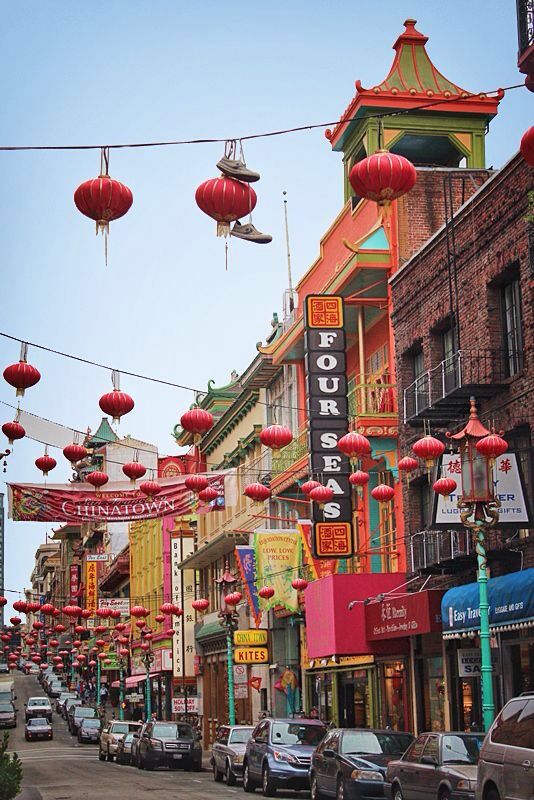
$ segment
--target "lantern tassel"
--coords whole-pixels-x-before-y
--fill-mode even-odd
[[[217,237],[227,237],[230,232],[230,223],[223,221],[217,221]]]

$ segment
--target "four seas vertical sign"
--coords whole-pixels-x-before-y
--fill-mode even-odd
[[[353,554],[351,486],[348,479],[349,471],[348,458],[337,449],[337,441],[348,432],[348,410],[346,364],[346,348],[344,324],[344,305],[342,297],[319,295],[305,297],[305,357],[309,430],[310,475],[334,491],[334,498],[321,509],[317,503],[313,503],[313,551],[316,558],[334,558],[347,557]]]

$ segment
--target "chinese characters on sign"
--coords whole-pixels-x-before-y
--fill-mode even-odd
[[[317,503],[313,503],[313,553],[316,558],[340,558],[353,555],[351,486],[348,479],[349,471],[348,458],[337,449],[337,441],[348,432],[348,410],[343,297],[323,296],[306,296],[305,309],[305,360],[308,390],[307,394],[309,429],[310,473],[314,479],[318,479],[334,492],[334,498],[321,509]]]
[[[86,585],[85,592],[86,596],[85,603],[86,608],[92,612],[94,612],[98,605],[98,594],[97,571],[98,566],[96,561],[86,561]]]
[[[74,602],[78,597],[80,586],[80,569],[79,565],[72,564],[69,569],[69,589],[70,601]]]
[[[183,617],[173,616],[172,623],[175,633],[173,637],[173,676],[176,678],[194,676],[194,620],[188,609],[194,596],[195,575],[194,570],[179,570],[179,563],[193,553],[194,547],[194,540],[192,536],[172,535],[170,544],[171,548],[171,564],[172,602],[184,610]]]

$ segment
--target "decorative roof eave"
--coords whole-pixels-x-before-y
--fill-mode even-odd
[[[428,38],[415,29],[416,20],[408,19],[404,22],[405,30],[398,38],[393,47],[396,54],[388,75],[382,82],[369,89],[364,89],[359,79],[355,82],[356,94],[333,130],[327,128],[325,135],[334,150],[341,150],[350,128],[371,110],[386,111],[388,107],[393,111],[419,108],[423,111],[480,115],[489,119],[496,115],[499,102],[504,95],[504,90],[499,90],[496,97],[490,97],[483,93],[468,92],[443,76],[430,60],[425,47]]]
[[[260,440],[260,434],[262,429],[262,425],[254,425],[252,431],[245,437],[239,440],[238,446],[231,452],[225,454],[223,462],[215,469],[228,469],[236,466],[242,463],[247,455],[256,445]]]
[[[253,390],[248,392],[239,399],[239,403],[231,406],[227,413],[206,435],[200,444],[201,451],[208,456],[218,447],[238,424],[245,418],[258,402],[259,396],[259,390]]]

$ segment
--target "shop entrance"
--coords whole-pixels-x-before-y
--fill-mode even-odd
[[[367,670],[356,670],[338,673],[338,697],[339,723],[341,727],[356,728],[372,727],[372,719],[369,686]]]

